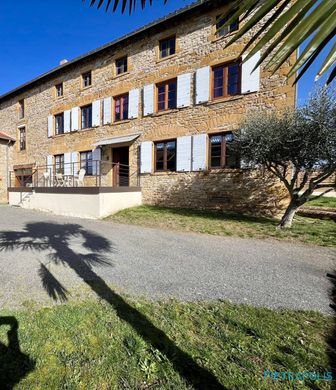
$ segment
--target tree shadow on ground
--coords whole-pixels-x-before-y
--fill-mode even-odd
[[[111,242],[105,238],[92,232],[86,230],[78,224],[32,223],[26,225],[24,231],[0,232],[0,250],[5,251],[21,250],[48,251],[47,259],[54,264],[60,264],[70,268],[102,299],[111,305],[121,319],[130,325],[146,342],[166,356],[176,370],[185,380],[188,384],[199,390],[210,389],[226,389],[208,369],[197,364],[190,355],[179,348],[164,332],[153,325],[148,318],[129,304],[119,295],[110,288],[100,276],[96,274],[92,268],[93,265],[112,265],[108,259],[107,255],[116,251]],[[54,277],[45,264],[40,264],[39,274],[43,285],[49,296],[55,300],[63,301],[67,300],[68,290]],[[85,254],[79,253],[84,249],[90,253]]]
[[[0,317],[0,326],[9,326],[9,329],[7,333],[8,340],[8,344],[6,345],[0,342],[0,385],[2,390],[10,390],[17,384],[30,372],[34,370],[35,366],[35,361],[21,351],[18,338],[18,323],[15,317]]]

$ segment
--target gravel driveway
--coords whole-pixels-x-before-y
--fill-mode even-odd
[[[299,309],[314,309],[331,314],[328,295],[331,285],[325,273],[335,270],[335,250],[314,246],[267,240],[244,239],[232,237],[220,237],[190,233],[174,232],[98,221],[70,218],[5,206],[0,206],[0,307],[14,308],[29,300],[49,305],[57,299],[74,298],[90,291],[90,280],[102,280],[119,291],[152,298],[174,297],[186,300],[205,300],[220,299],[274,308],[285,307]]]

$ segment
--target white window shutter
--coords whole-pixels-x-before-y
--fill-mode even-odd
[[[101,148],[98,147],[92,151],[92,161],[93,159],[92,166],[92,171],[93,175],[98,175],[100,174],[100,170],[101,152]]]
[[[50,183],[52,183],[52,181],[54,173],[53,174],[54,168],[54,164],[53,166],[54,159],[53,155],[48,155],[46,160],[46,172],[48,172],[50,176]]]
[[[177,137],[177,155],[176,170],[179,171],[190,171],[191,169],[191,144],[192,144],[191,140],[192,136],[185,136],[181,137]]]
[[[64,112],[64,133],[66,133],[70,132],[71,128],[71,110],[67,110],[65,111]]]
[[[134,89],[129,92],[129,111],[128,115],[129,119],[136,118],[138,117],[139,105],[139,89]]]
[[[144,116],[146,116],[154,113],[154,84],[151,84],[149,85],[144,86],[143,90],[144,98]]]
[[[100,126],[100,121],[101,105],[101,101],[99,100],[97,100],[92,103],[92,126],[95,127]]]
[[[72,174],[78,174],[79,169],[78,160],[78,152],[72,152],[71,155],[72,170]]]
[[[71,157],[71,153],[65,153],[64,156],[64,174],[66,175],[70,175],[72,174]]]
[[[191,80],[192,76],[191,72],[186,74],[180,75],[177,78],[177,107],[179,108],[189,106],[191,105]]]
[[[207,134],[200,134],[198,135],[194,135],[193,137],[192,148],[192,171],[206,170],[207,166],[207,141],[208,137]]]
[[[142,142],[140,148],[140,172],[143,173],[152,173],[152,169],[153,151],[153,142],[149,141],[145,141],[147,142]]]
[[[71,124],[71,131],[74,131],[79,130],[79,107],[74,107],[73,109],[72,107]]]
[[[197,104],[209,101],[210,89],[210,66],[207,66],[196,70],[196,104]]]
[[[251,73],[257,62],[259,61],[260,57],[260,51],[256,52],[251,58],[244,63],[242,65],[242,78],[241,87],[242,93],[252,92],[259,91],[260,89],[260,66],[252,73]],[[244,55],[243,58],[244,60]]]
[[[52,137],[54,134],[54,119],[53,115],[49,115],[48,118],[48,137]]]
[[[110,97],[108,97],[104,99],[103,104],[103,123],[104,125],[112,123],[111,122],[111,114],[112,98]]]

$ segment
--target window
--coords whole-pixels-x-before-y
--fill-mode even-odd
[[[128,103],[129,99],[128,94],[124,94],[124,95],[119,96],[114,99],[114,119],[115,121],[119,121],[128,119]]]
[[[19,101],[19,119],[23,119],[25,115],[25,106],[24,101],[23,99]]]
[[[87,72],[82,75],[83,85],[84,89],[86,87],[88,87],[92,85],[92,75],[91,71],[89,72]]]
[[[225,167],[230,168],[240,168],[240,162],[239,155],[233,150],[232,145],[234,139],[234,135],[231,131],[226,133],[218,134],[210,136],[210,168],[223,168]]]
[[[55,155],[54,157],[55,165],[55,169],[56,173],[60,173],[64,174],[64,154],[60,154],[62,155]]]
[[[56,96],[58,97],[62,97],[63,95],[63,83],[61,83],[55,86],[56,90]]]
[[[155,143],[155,171],[176,171],[176,140],[171,140],[169,141],[164,141]]]
[[[241,93],[241,87],[240,83],[241,77],[241,66],[240,62],[234,62],[213,68],[213,99],[224,97],[236,95]]]
[[[175,54],[176,48],[176,37],[169,37],[171,38],[161,40],[159,43],[159,56],[160,58],[164,58],[172,55]]]
[[[86,173],[86,175],[92,175],[93,173],[93,168],[92,151],[86,151],[80,153],[80,167],[81,169],[85,169]]]
[[[127,60],[127,56],[121,58],[116,60],[115,65],[116,63],[116,74],[118,75],[127,72],[128,68]]]
[[[81,128],[83,129],[92,127],[92,104],[91,104],[81,108]]]
[[[19,127],[19,150],[22,151],[26,150],[26,129],[25,127],[21,127],[20,129]]]
[[[238,19],[233,22],[229,25],[223,28],[222,28],[227,21],[231,18],[232,14],[230,14],[224,17],[220,15],[216,17],[216,34],[219,38],[220,37],[224,36],[234,31],[238,30],[239,26],[239,22]]]
[[[62,112],[61,114],[55,115],[55,131],[56,135],[65,133],[64,132],[64,115]]]
[[[161,111],[176,108],[177,102],[177,83],[176,79],[157,84],[157,111]]]
[[[14,170],[16,181],[16,186],[22,187],[31,186],[32,184],[32,168],[19,168],[21,169],[16,169]]]

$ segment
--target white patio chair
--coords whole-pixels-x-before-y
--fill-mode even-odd
[[[43,175],[44,181],[44,185],[48,187],[50,186],[50,173],[48,172],[44,172]]]
[[[61,173],[57,173],[55,177],[55,181],[56,187],[63,187],[65,183],[64,182],[63,174]]]
[[[76,187],[83,186],[84,186],[84,179],[86,172],[86,170],[84,169],[80,169],[79,174],[74,177],[75,185]]]

